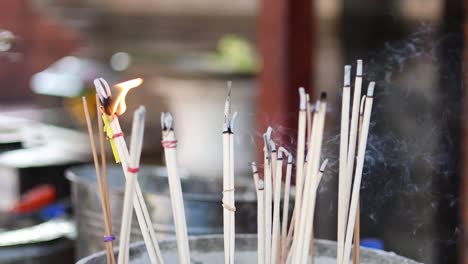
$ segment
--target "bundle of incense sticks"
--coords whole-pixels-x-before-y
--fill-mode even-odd
[[[82,97],[82,99],[85,116],[92,152],[93,158],[97,179],[98,187],[100,195],[101,206],[103,211],[105,232],[104,239],[105,244],[106,242],[106,253],[107,263],[115,264],[115,258],[113,252],[113,242],[115,237],[112,233],[112,226],[111,222],[108,190],[107,183],[106,163],[105,159],[105,155],[103,139],[103,135],[101,127],[99,127],[99,138],[100,142],[101,160],[102,170],[101,172],[97,153],[96,146],[94,140],[94,135],[92,127],[90,113],[89,115],[88,105],[85,97]]]
[[[293,156],[283,147],[277,148],[272,138],[273,129],[269,127],[263,136],[264,142],[264,175],[258,186],[258,263],[264,263],[306,263],[312,237],[312,226],[315,206],[316,192],[325,168],[327,159],[320,168],[320,157],[326,109],[326,94],[322,94],[320,99],[314,109],[313,121],[310,125],[311,135],[307,135],[307,106],[306,95],[303,88],[299,88],[300,100],[298,144],[296,167],[296,193],[295,209],[291,220],[291,224],[288,233],[288,218],[290,190]],[[282,181],[285,166],[285,176],[282,220],[280,204],[282,191]],[[291,232],[297,224],[297,231],[294,237]],[[309,159],[306,163],[305,160],[306,145]],[[253,176],[255,180],[257,169],[253,166]],[[293,237],[294,240],[291,249],[289,237]],[[287,157],[288,163],[284,166],[283,157]],[[298,199],[298,195],[304,198]]]
[[[309,102],[309,96],[303,88],[299,88],[300,104],[299,102],[298,136],[296,154],[296,175],[295,198],[292,217],[289,222],[289,203],[291,192],[291,180],[293,165],[293,156],[282,146],[277,147],[272,138],[273,130],[270,126],[263,135],[264,147],[264,164],[263,177],[259,176],[256,162],[251,163],[253,177],[257,193],[258,263],[313,263],[313,245],[314,241],[313,226],[318,188],[329,159],[321,160],[322,145],[327,107],[326,93],[322,93],[312,108]],[[370,82],[366,95],[361,98],[362,75],[362,61],[358,60],[353,101],[351,106],[350,84],[351,66],[345,67],[341,121],[338,222],[337,251],[337,264],[349,264],[353,237],[356,244],[359,240],[359,194],[373,102],[374,82]],[[139,185],[136,178],[143,135],[144,109],[140,108],[135,114],[132,138],[131,155],[129,155],[116,114],[125,112],[125,99],[120,97],[112,101],[109,87],[103,79],[96,79],[95,84],[98,92],[100,108],[103,113],[102,118],[116,161],[121,162],[127,181],[119,253],[119,263],[128,263],[128,242],[131,219],[133,192],[137,192],[133,204],[152,263],[162,263],[161,254]],[[234,138],[233,125],[237,113],[231,114],[231,86],[228,82],[229,92],[225,102],[223,132],[223,196],[222,201],[223,211],[225,264],[234,264],[235,233],[234,164]],[[176,152],[177,142],[173,127],[173,116],[169,113],[163,113],[161,117],[163,141],[165,154],[180,263],[190,263],[190,254],[188,245],[187,230],[181,184],[176,161]],[[109,206],[106,202],[107,181],[101,183],[97,156],[92,135],[92,128],[87,114],[88,127],[100,189],[102,206],[106,224],[106,236],[111,236]],[[124,94],[136,84],[135,79],[118,85]],[[354,260],[359,262],[359,246],[355,244]],[[113,252],[108,252],[108,261],[112,263]],[[282,194],[284,195],[282,213],[280,204]],[[287,164],[283,162],[287,156]],[[285,179],[283,188],[283,174]]]
[[[359,213],[358,209],[359,195],[370,121],[373,101],[373,97],[375,82],[370,82],[368,87],[366,96],[361,97],[363,66],[362,60],[358,60],[356,74],[352,107],[350,102],[351,70],[351,66],[345,66],[341,123],[340,156],[339,180],[337,242],[337,263],[342,264],[350,263],[351,245],[354,237],[354,262],[359,261]],[[351,107],[351,123],[349,120],[349,111]],[[355,155],[357,147],[357,156]]]
[[[228,82],[229,91],[225,102],[223,130],[222,134],[223,142],[223,190],[222,194],[223,220],[225,264],[234,264],[235,239],[235,210],[236,212],[234,191],[235,193],[234,184],[234,134],[233,127],[237,112],[231,115],[231,82]]]
[[[251,167],[257,191],[258,205],[258,263],[313,263],[313,244],[314,240],[313,229],[317,191],[326,167],[328,158],[321,163],[321,153],[327,106],[326,94],[322,93],[318,101],[311,107],[309,103],[309,95],[305,93],[304,88],[299,88],[300,101],[298,123],[298,137],[296,153],[296,174],[295,199],[292,216],[290,222],[288,217],[292,164],[293,157],[281,146],[276,152],[276,146],[272,139],[273,128],[269,127],[263,136],[264,142],[264,173],[263,178],[259,178],[256,163]],[[358,211],[359,193],[372,108],[372,99],[375,83],[371,82],[367,91],[367,95],[361,98],[362,74],[362,61],[358,60],[353,101],[351,105],[350,85],[351,67],[346,65],[345,70],[341,124],[339,184],[339,210],[337,248],[337,263],[342,264],[349,263],[351,247],[353,236],[356,244],[354,248],[354,262],[359,261],[359,215]],[[288,156],[283,193],[282,190],[283,160],[284,156]],[[283,213],[280,219],[280,208],[279,203],[282,193],[284,194]]]
[[[97,93],[99,99],[97,103],[102,114],[101,116],[107,136],[109,140],[114,156],[116,162],[121,163],[124,174],[128,184],[130,184],[128,180],[132,177],[128,169],[132,170],[132,166],[129,166],[130,158],[129,152],[118,119],[118,114],[123,114],[126,108],[125,101],[125,96],[129,90],[141,84],[142,79],[135,79],[115,85],[122,91],[116,98],[112,98],[110,87],[104,79],[100,78],[94,80]],[[163,263],[163,261],[153,226],[139,183],[135,179],[134,186],[134,190],[136,195],[133,201],[134,208],[144,240],[150,259],[152,263]],[[128,262],[128,244],[126,244],[124,250],[124,255],[123,260]],[[131,217],[128,216],[129,219],[127,225],[131,226]]]
[[[179,263],[188,264],[190,263],[190,253],[189,249],[187,229],[184,205],[180,177],[178,173],[176,150],[177,146],[177,141],[173,126],[173,116],[168,112],[166,113],[162,113],[161,117],[162,135],[162,140],[161,142],[164,149],[166,165],[167,168],[170,193],[177,242],[177,246],[179,255]]]
[[[122,215],[119,250],[118,263],[128,263],[128,251],[130,239],[131,220],[133,209],[134,191],[138,173],[141,153],[143,141],[145,114],[145,108],[141,106],[134,112],[130,149],[130,156],[129,165],[127,169],[128,171],[127,183],[125,186],[124,201]]]

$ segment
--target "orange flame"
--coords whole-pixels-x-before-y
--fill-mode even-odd
[[[141,78],[138,78],[130,80],[114,85],[119,91],[118,95],[112,101],[110,107],[110,113],[112,114],[121,115],[125,112],[127,107],[126,104],[125,100],[126,96],[130,90],[139,86],[143,83],[143,79]]]

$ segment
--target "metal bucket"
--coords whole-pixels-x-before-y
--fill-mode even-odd
[[[72,183],[72,199],[78,234],[77,241],[77,256],[82,257],[106,249],[102,240],[104,232],[102,213],[96,181],[95,170],[93,166],[86,165],[72,168],[67,171],[66,176]],[[182,188],[189,235],[197,235],[222,233],[223,227],[223,215],[221,201],[222,181],[197,177],[195,178],[182,176]],[[142,166],[138,177],[150,215],[159,239],[171,237],[175,232],[173,222],[167,175],[164,167],[148,166]],[[236,204],[237,212],[244,217],[236,217],[236,228],[237,232],[250,233],[256,232],[256,199],[252,181],[248,178],[237,177],[236,182]],[[124,177],[121,167],[113,165],[108,168],[109,191],[112,220],[113,233],[118,237],[122,212],[122,206],[124,186]],[[141,234],[136,216],[134,215],[131,234],[132,241],[142,240]]]
[[[224,259],[223,246],[223,235],[212,235],[210,236],[191,237],[189,243],[191,255],[191,263],[204,264],[216,264],[223,263]],[[417,264],[419,263],[391,252],[361,248],[360,259],[360,264]],[[236,235],[236,247],[235,262],[244,264],[257,263],[257,237],[253,234],[248,235]],[[336,242],[316,239],[315,242],[315,264],[332,264],[336,263]],[[178,263],[176,242],[173,240],[161,241],[160,245],[165,263]],[[150,263],[143,241],[131,245],[130,252],[130,263]],[[102,264],[106,263],[106,255],[104,251],[96,254],[89,256],[77,262],[77,264]]]

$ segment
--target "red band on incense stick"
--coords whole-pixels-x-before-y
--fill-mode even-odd
[[[127,171],[131,173],[135,173],[139,172],[139,169],[141,168],[137,167],[133,168],[135,167],[129,167],[128,166]]]
[[[164,140],[162,141],[161,142],[161,143],[164,148],[176,148],[177,146],[177,140]]]
[[[122,132],[118,132],[120,133],[116,133],[112,135],[112,139],[114,139],[118,137],[124,136],[124,133]]]

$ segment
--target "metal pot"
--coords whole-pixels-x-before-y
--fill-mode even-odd
[[[214,264],[223,263],[224,256],[223,239],[223,235],[212,235],[210,236],[191,237],[189,242],[191,257],[191,263],[204,264]],[[418,262],[399,256],[392,252],[361,248],[360,255],[360,264],[418,264]],[[236,235],[236,263],[252,264],[257,262],[257,235],[240,234],[242,235]],[[315,263],[319,264],[332,263],[336,263],[336,242],[332,241],[315,239]],[[131,245],[130,252],[130,263],[150,263],[144,243],[139,242]],[[177,246],[174,240],[161,241],[160,245],[165,263],[177,263]],[[77,262],[77,264],[97,264],[106,263],[106,252],[101,252],[85,258]]]
[[[77,256],[82,257],[105,249],[102,239],[104,232],[104,224],[97,186],[94,167],[87,165],[71,168],[65,174],[72,184],[72,200],[77,227]],[[220,180],[186,176],[182,175],[182,188],[189,235],[215,234],[223,232],[223,213],[221,203],[222,182]],[[155,229],[160,239],[171,237],[175,233],[173,222],[166,170],[162,167],[152,166],[142,166],[138,178]],[[236,181],[236,203],[237,213],[243,217],[236,217],[236,228],[237,232],[249,233],[256,232],[256,199],[253,184],[248,177],[239,177]],[[108,168],[109,193],[112,218],[113,233],[118,237],[122,212],[122,204],[124,192],[124,176],[120,166],[115,165]],[[135,241],[142,240],[138,222],[135,215],[132,222],[131,240]]]

